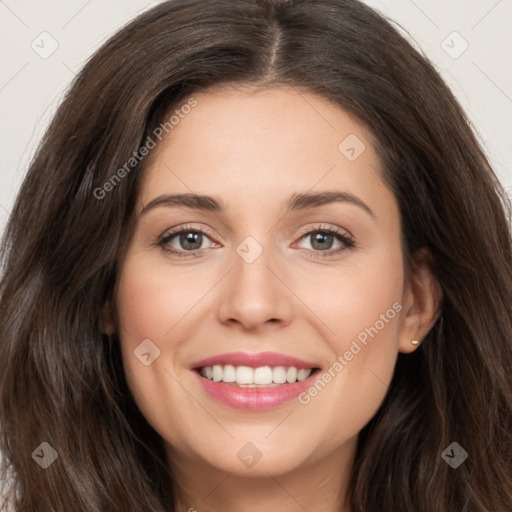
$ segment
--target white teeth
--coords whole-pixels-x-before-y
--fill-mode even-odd
[[[253,378],[254,372],[253,368],[245,366],[239,366],[237,367],[236,368],[236,380],[237,384],[253,384]]]
[[[220,382],[222,379],[223,381],[223,367],[219,365],[214,365],[213,368],[213,381],[216,382]]]
[[[299,371],[298,369],[297,379],[298,381],[302,381],[304,380],[310,375],[311,371],[312,370],[306,369],[300,369]]]
[[[255,368],[254,373],[254,381],[253,379],[254,384],[263,385],[263,384],[268,385],[272,384],[273,374],[271,366],[264,366],[262,367]]]
[[[298,371],[297,370],[295,367],[289,367],[286,373],[286,379],[288,383],[292,383],[296,382],[297,378]]]
[[[273,386],[288,383],[292,383],[305,380],[311,373],[313,369],[298,369],[295,367],[276,366],[276,367],[265,366],[254,368],[246,366],[221,365],[215,365],[212,367],[203,367],[201,370],[201,375],[206,378],[215,382],[235,383],[239,386],[244,387]]]
[[[275,383],[282,384],[286,382],[286,369],[282,366],[278,366],[273,369],[273,382]]]
[[[223,381],[227,383],[235,382],[236,380],[236,370],[234,366],[230,365],[226,365],[225,367],[224,365],[223,377]]]

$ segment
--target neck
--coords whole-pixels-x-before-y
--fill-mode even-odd
[[[308,509],[317,512],[352,512],[347,501],[348,485],[353,464],[357,438],[345,445],[312,463],[306,463],[285,473],[273,474],[271,468],[253,476],[228,471],[224,472],[203,461],[192,460],[169,447],[167,451],[175,479],[176,512],[186,512],[258,512],[265,510],[278,510],[282,512],[303,512]]]

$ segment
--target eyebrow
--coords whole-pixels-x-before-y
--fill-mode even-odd
[[[348,192],[330,191],[325,192],[293,194],[285,204],[285,209],[286,213],[293,211],[304,210],[315,208],[328,204],[339,202],[352,204],[359,207],[375,219],[375,214],[367,204],[358,197]],[[153,199],[142,209],[141,214],[142,215],[157,207],[181,207],[217,213],[221,213],[226,212],[228,208],[222,201],[210,196],[191,194],[163,194]]]

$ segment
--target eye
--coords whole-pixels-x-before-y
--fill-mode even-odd
[[[182,227],[164,235],[159,241],[158,244],[164,251],[181,256],[194,256],[198,252],[206,248],[210,247],[213,243],[210,238],[203,230],[195,228],[186,227]]]
[[[199,252],[209,247],[220,247],[220,245],[213,241],[204,230],[187,226],[174,230],[162,236],[159,240],[157,244],[164,251],[180,257],[193,257],[197,256]],[[350,234],[334,228],[327,228],[319,226],[302,234],[299,241],[307,241],[306,247],[298,245],[299,247],[309,250],[314,257],[326,257],[335,255],[348,248],[355,247],[355,242]]]
[[[302,246],[304,248],[320,254],[316,255],[321,257],[334,255],[348,248],[355,247],[355,243],[351,235],[334,228],[325,228],[320,227],[308,231],[301,236],[300,241],[304,240],[307,242],[306,247]]]

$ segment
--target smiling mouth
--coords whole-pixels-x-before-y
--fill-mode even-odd
[[[242,365],[238,366],[232,365],[214,365],[212,366],[205,366],[197,369],[198,373],[204,378],[212,382],[228,384],[239,387],[255,388],[274,387],[292,384],[303,381],[318,371],[319,368],[299,368],[292,366],[269,366],[251,367]]]

